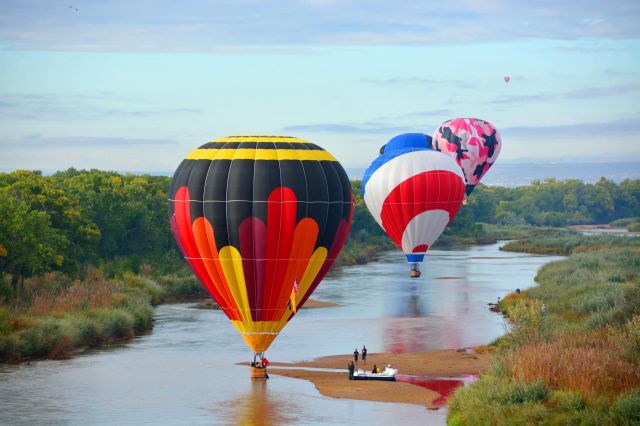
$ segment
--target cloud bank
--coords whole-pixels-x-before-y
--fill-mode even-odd
[[[140,1],[108,0],[83,2],[72,8],[66,3],[43,0],[6,0],[0,3],[0,46],[6,50],[157,52],[213,52],[232,53],[246,49],[272,51],[277,46],[364,46],[449,44],[508,41],[528,39],[632,38],[640,35],[638,20],[640,4],[637,0],[582,0],[578,6],[574,0],[541,0],[534,2],[495,0],[452,0],[444,4],[438,1],[388,0],[353,1],[229,0],[176,2],[172,0]]]

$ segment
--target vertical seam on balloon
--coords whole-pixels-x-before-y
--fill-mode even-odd
[[[230,234],[229,229],[229,198],[228,194],[229,188],[229,177],[232,169],[233,163],[233,157],[230,161],[229,168],[227,171],[225,186],[225,225],[227,232],[227,243],[231,246]],[[236,309],[238,310],[240,319],[238,320],[244,323],[245,318],[242,312],[242,308],[239,304],[239,301],[235,301],[236,305]],[[225,272],[225,278],[227,282],[227,286],[229,287],[229,291],[232,291],[231,287],[230,278],[232,277],[227,277]],[[227,142],[225,146],[229,143]],[[232,296],[233,299],[233,293]]]
[[[252,252],[254,265],[253,269],[254,281],[254,287],[253,289],[254,295],[253,299],[255,304],[254,310],[256,314],[255,322],[256,321],[262,320],[262,312],[258,307],[262,308],[262,301],[258,302],[258,287],[261,283],[258,283],[258,276],[257,253],[256,254],[257,246],[255,239],[254,224],[252,220],[251,227],[251,236],[253,241]],[[252,194],[251,217],[253,218],[257,217],[255,212],[256,202],[255,189],[256,169],[257,161],[254,159],[253,165],[252,188]],[[265,239],[266,237],[266,224],[265,226]],[[258,144],[256,144],[256,151],[258,148]],[[251,306],[248,307],[251,311]]]
[[[384,197],[382,200],[381,206],[384,206],[385,202],[395,187],[391,187],[392,183],[396,181],[395,176],[391,175],[390,179],[386,180],[384,186],[384,191],[383,193]],[[383,225],[383,230],[388,234],[399,234],[397,225],[393,219],[393,214],[386,222],[388,229]],[[392,240],[402,251],[403,249],[400,240],[400,244],[392,239]],[[381,213],[381,222],[385,225],[385,220],[383,219]],[[402,155],[397,155],[399,156],[395,158],[400,158]],[[397,183],[401,184],[402,182]],[[395,173],[395,169],[393,172]]]
[[[300,166],[302,170],[305,184],[304,212],[303,218],[308,218],[308,207],[309,197],[307,185],[306,171],[305,170],[303,160],[299,159]],[[314,249],[317,244],[320,236],[319,232],[316,238],[316,242],[314,245]],[[297,309],[298,304],[300,299],[296,300],[296,305],[293,309]],[[299,259],[295,264],[295,270],[297,271]],[[306,264],[308,267],[309,259],[306,259]],[[304,147],[308,149],[307,144],[303,144]],[[294,276],[294,280],[298,280],[297,276]],[[301,281],[302,277],[299,278]],[[297,227],[297,222],[296,225]],[[295,229],[294,232],[295,234]]]
[[[235,304],[236,314],[239,319],[236,321],[244,322],[244,317],[242,313],[242,305],[236,301],[234,297],[229,278],[224,270],[223,261],[220,257],[220,252],[225,246],[218,248],[218,255],[221,269],[220,273],[223,279],[227,297]],[[227,245],[231,245],[229,227],[228,213],[227,208],[229,204],[228,201],[228,189],[229,177],[231,170],[231,161],[230,161],[226,176],[225,187],[225,225],[227,232]],[[216,155],[214,161],[218,161],[218,155]],[[228,143],[230,142],[225,142],[225,147]],[[212,227],[213,229],[213,222]]]
[[[334,192],[339,192],[341,200],[339,204],[341,209],[340,215],[340,219],[337,224],[336,233],[340,229],[341,221],[343,220],[344,206],[344,196],[343,192],[341,176],[338,172],[334,162],[329,162],[329,164],[333,169],[337,177],[339,187],[339,191]],[[331,245],[335,244],[335,235]]]
[[[210,171],[212,167],[215,160],[211,160],[207,169],[204,182],[202,189],[202,193],[201,198],[203,202],[202,211],[203,209],[203,220],[207,220],[205,212],[205,206],[204,202],[205,196],[205,190]],[[232,307],[226,297],[226,292],[221,294],[221,296],[228,305],[228,307],[231,311]],[[205,236],[208,244],[211,248],[212,243],[209,239],[209,236],[207,232],[205,232]],[[215,244],[215,240],[213,243]],[[215,260],[212,261],[215,262]],[[214,266],[215,269],[215,263]]]
[[[330,190],[327,177],[323,165],[322,167],[322,162],[319,161],[318,164],[325,182],[325,186],[327,189],[327,203],[328,201],[327,207],[325,211],[325,218],[323,222],[323,229],[319,232],[318,241],[322,241],[323,238],[326,233],[328,220],[329,220],[329,211],[331,207],[330,200],[331,202],[330,194]],[[327,246],[327,250],[331,249]]]
[[[276,245],[276,253],[273,270],[273,275],[269,293],[269,296],[267,306],[269,310],[270,316],[272,311],[271,304],[271,300],[273,293],[273,287],[277,278],[278,266],[279,261],[280,241],[280,232],[278,232],[278,241]],[[282,173],[281,166],[279,156],[275,143],[273,143],[276,154],[279,173],[279,184],[278,188],[283,188]],[[281,231],[282,229],[282,218],[283,216],[282,211],[283,205],[282,195],[283,191],[279,189],[280,201],[280,213],[278,218],[279,222],[278,230]],[[267,214],[267,231],[269,226],[269,222],[268,211]],[[269,316],[269,322],[273,319]],[[267,232],[267,238],[268,236],[268,230]]]

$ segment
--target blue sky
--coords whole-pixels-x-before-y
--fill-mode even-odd
[[[434,2],[310,0],[306,1],[6,1],[0,2],[0,170],[20,168],[58,170],[70,167],[170,173],[190,150],[213,138],[246,133],[286,134],[311,140],[332,152],[347,168],[365,167],[377,154],[378,148],[394,135],[408,131],[431,133],[439,123],[453,117],[472,116],[489,120],[502,131],[504,145],[500,160],[584,160],[631,161],[640,154],[640,1],[462,1]],[[509,85],[502,82],[505,75],[512,77]]]

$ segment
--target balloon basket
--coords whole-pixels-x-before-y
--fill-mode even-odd
[[[251,379],[266,379],[267,377],[267,368],[265,367],[251,367]]]
[[[411,270],[410,272],[410,276],[413,278],[419,278],[421,276],[421,272],[417,270]]]

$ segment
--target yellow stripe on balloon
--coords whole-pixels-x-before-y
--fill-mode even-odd
[[[252,349],[255,352],[265,352],[279,333],[287,323],[286,318],[279,321],[265,321],[253,322],[249,316],[247,320],[243,321],[231,321],[238,330],[245,341]]]
[[[299,283],[299,294],[297,307],[299,307],[299,302],[304,299],[312,283],[318,274],[328,255],[328,250],[323,247],[318,247],[312,255],[301,279]],[[286,309],[280,321],[286,324],[292,312]]]
[[[238,250],[232,246],[224,246],[219,253],[219,258],[233,298],[240,311],[240,314],[243,319],[251,318],[244,274],[242,264],[242,258]]]
[[[293,143],[304,144],[311,143],[305,140],[293,137],[282,136],[256,135],[247,135],[243,136],[235,136],[219,138],[210,142],[241,142],[276,143],[280,142]]]
[[[338,161],[329,152],[322,150],[291,150],[240,148],[238,149],[197,149],[191,152],[186,158],[188,160],[288,160],[311,161]]]
[[[328,250],[324,247],[318,247],[312,255],[310,259],[301,281],[299,284],[300,292],[300,299],[303,299],[317,275],[320,270],[326,259],[328,254]]]

